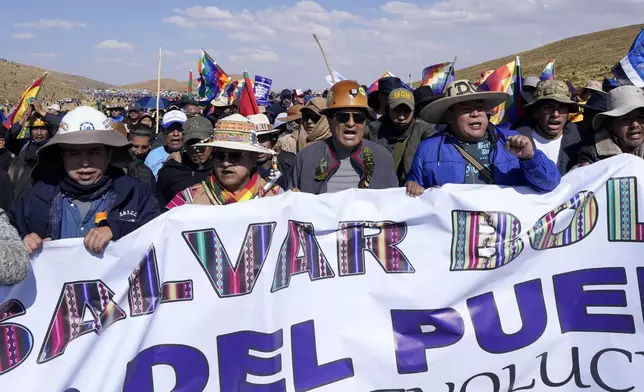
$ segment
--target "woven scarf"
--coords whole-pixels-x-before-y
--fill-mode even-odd
[[[306,147],[314,142],[328,139],[331,135],[330,126],[327,117],[323,114],[320,119],[311,133],[307,133],[305,129],[305,125],[301,124],[298,131],[297,140],[298,138],[297,145],[298,144],[296,153],[300,151]]]
[[[210,192],[224,205],[250,200],[256,195],[259,190],[259,181],[260,177],[258,173],[253,174],[248,183],[244,188],[237,192],[231,192],[225,189],[216,179],[214,173],[211,174],[206,183]]]

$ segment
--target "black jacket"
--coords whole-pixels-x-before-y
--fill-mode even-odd
[[[296,162],[296,154],[289,152],[285,151],[281,151],[277,156],[277,160],[278,168],[282,175],[276,182],[276,184],[286,191],[286,190],[290,190],[293,186],[293,174]],[[270,174],[270,170],[263,167],[260,167],[258,171],[260,175],[264,178],[269,178]]]
[[[11,179],[8,174],[4,170],[0,170],[0,210],[9,211],[11,206],[12,206],[14,194],[14,187],[12,183]]]
[[[126,174],[130,175],[139,179],[147,184],[152,194],[154,194],[156,190],[156,180],[154,175],[151,169],[146,166],[144,162],[138,159],[134,159],[124,170]]]
[[[25,145],[18,155],[11,164],[8,171],[15,188],[15,198],[17,199],[23,191],[26,188],[32,184],[31,172],[38,161],[37,152],[41,145],[30,142],[26,145]]]
[[[8,171],[9,167],[13,161],[15,157],[13,153],[11,153],[8,149],[4,148],[3,148],[1,149],[0,150],[0,170]]]
[[[274,123],[277,116],[281,113],[287,112],[287,109],[283,107],[280,101],[274,103],[266,110],[266,114],[272,124]]]
[[[576,123],[568,122],[565,126],[563,132],[558,161],[555,162],[561,176],[565,175],[568,172],[576,165],[578,164],[578,155],[581,148],[589,143],[581,134]],[[536,149],[532,134],[536,126],[533,122],[532,125],[525,125],[516,129],[516,131],[530,138]]]
[[[212,170],[214,165],[212,159],[200,167],[196,165],[186,156],[182,154],[180,159],[182,163],[174,159],[168,159],[159,171],[158,176],[156,195],[161,207],[161,211],[165,211],[165,206],[180,192],[190,187],[203,181],[208,177]]]
[[[421,141],[433,135],[436,131],[434,126],[420,119],[413,119],[408,128],[402,132],[396,128],[388,115],[384,115],[378,120],[370,124],[365,138],[386,148],[393,156],[396,145],[400,143],[406,143],[401,158],[399,162],[394,162],[394,170],[396,171],[400,186],[404,186],[408,174],[411,169],[412,164],[415,153]]]

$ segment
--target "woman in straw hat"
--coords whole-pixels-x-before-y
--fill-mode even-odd
[[[592,121],[595,132],[594,144],[582,148],[579,153],[579,161],[581,165],[587,165],[620,154],[632,154],[644,159],[644,90],[634,86],[623,86],[611,90],[607,95],[607,111],[597,114]]]
[[[528,137],[495,126],[489,122],[487,113],[507,99],[508,95],[502,92],[479,92],[473,84],[466,80],[459,80],[448,85],[444,97],[433,102],[423,109],[420,117],[427,122],[434,124],[448,124],[447,128],[422,141],[415,155],[406,186],[408,195],[415,197],[421,195],[425,189],[450,183],[493,184],[513,186],[529,186],[538,191],[551,191],[560,183],[560,175],[555,164],[540,151],[536,150]]]
[[[39,160],[32,173],[35,184],[26,189],[16,202],[11,213],[12,222],[18,230],[29,253],[36,251],[42,246],[43,241],[70,238],[84,238],[85,246],[92,252],[101,253],[111,240],[117,240],[135,230],[157,216],[159,212],[158,203],[147,186],[136,178],[126,175],[123,170],[132,160],[129,150],[129,142],[125,137],[111,129],[110,121],[105,115],[93,108],[81,106],[68,113],[63,119],[56,135],[38,151]]]
[[[254,198],[268,197],[280,194],[284,191],[270,179],[264,178],[258,173],[258,155],[263,154],[275,155],[275,151],[259,145],[255,124],[242,115],[235,114],[217,121],[212,139],[196,146],[213,147],[212,155],[214,160],[214,167],[212,172],[206,180],[181,192],[174,197],[165,208],[170,209],[186,204],[217,205],[225,205],[250,200]]]

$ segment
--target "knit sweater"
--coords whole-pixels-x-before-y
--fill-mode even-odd
[[[25,279],[29,266],[29,256],[23,243],[16,229],[11,225],[5,212],[0,208],[0,285],[10,285],[18,283]]]

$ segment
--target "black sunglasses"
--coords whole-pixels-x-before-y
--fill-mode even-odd
[[[241,161],[243,154],[243,152],[237,151],[230,152],[226,151],[214,151],[212,155],[215,161],[222,162],[237,163]]]
[[[302,122],[306,122],[309,120],[310,120],[314,123],[320,122],[321,116],[313,112],[305,111],[307,112],[302,112]]]
[[[341,123],[348,123],[351,117],[353,120],[356,124],[364,124],[367,117],[365,113],[353,112],[339,112],[334,114],[334,119]]]

